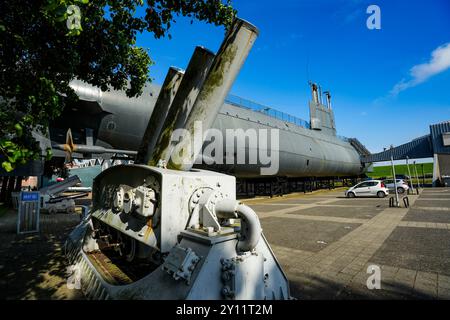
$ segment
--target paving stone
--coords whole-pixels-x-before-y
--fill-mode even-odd
[[[418,270],[416,277],[416,281],[420,281],[423,280],[435,282],[438,280],[438,274],[434,273],[419,271]]]
[[[449,276],[441,275],[443,274],[438,274],[438,287],[441,288],[446,289],[450,289],[450,278]]]
[[[404,227],[397,227],[371,259],[374,263],[389,265],[407,269],[415,269],[420,271],[440,273],[446,275],[450,275],[450,250],[448,250],[448,243],[450,243],[450,231],[441,229],[412,228]]]
[[[374,208],[378,208],[385,209],[389,207],[389,202],[386,198],[382,199],[376,198],[357,198],[355,199],[344,199],[333,202],[330,204],[337,205],[351,205],[356,207],[359,206],[366,206]]]
[[[341,272],[345,274],[352,275],[350,276],[355,276],[359,273],[360,269],[357,269],[349,267],[345,267]]]
[[[439,223],[450,223],[450,211],[435,210],[435,211],[430,210],[426,210],[411,208],[403,219],[403,221],[414,221],[418,222]],[[429,225],[429,226],[434,227],[436,226]]]
[[[347,218],[366,219],[370,219],[374,217],[378,214],[383,210],[382,208],[362,207],[356,207],[358,206],[350,207],[340,207],[320,206],[313,207],[297,210],[299,211],[291,212],[290,214],[306,215],[317,216],[342,217]],[[350,225],[345,227],[351,227]]]
[[[416,278],[417,272],[416,270],[400,269],[399,269],[395,277],[396,279],[407,280],[414,282]]]
[[[269,213],[275,211],[285,209],[292,208],[295,206],[289,205],[263,205],[249,204],[249,205],[257,214],[262,212],[267,213]]]
[[[415,203],[414,205],[417,206],[422,207],[434,207],[438,206],[445,207],[450,207],[450,200],[444,199],[436,200],[438,199],[432,199],[422,198],[424,199],[419,198]]]
[[[299,204],[297,205],[306,204],[314,204],[319,203],[322,201],[328,200],[325,198],[312,198],[314,199],[308,198],[300,198],[298,199],[288,199],[280,201],[277,201],[277,203],[282,204]]]
[[[445,204],[447,200],[430,194],[421,194],[422,199],[410,195],[411,209],[387,208],[387,199],[366,198],[360,199],[331,198],[326,200],[319,198],[302,208],[292,206],[284,211],[261,219],[265,233],[270,243],[284,248],[283,257],[280,262],[289,266],[286,270],[288,277],[291,281],[291,292],[299,298],[312,299],[432,299],[450,297],[450,251],[447,246],[450,241],[450,222],[439,222],[450,215],[450,211],[435,209]],[[370,275],[366,271],[370,264],[375,264],[381,267],[382,290],[368,290],[366,283]],[[347,229],[347,233],[339,233],[338,229],[348,222],[357,224],[355,229]],[[327,244],[318,247],[309,247],[317,239],[317,235]],[[426,215],[426,220],[407,220],[415,214]],[[371,214],[372,218],[361,216],[359,212]],[[307,255],[296,253],[293,249],[310,253]],[[419,202],[427,209],[415,208]],[[323,240],[326,234],[330,236],[331,241]],[[302,200],[291,200],[291,205]],[[441,198],[441,200],[427,200],[430,198]]]
[[[282,218],[269,217],[261,219],[262,226],[269,243],[281,246],[308,251],[317,252],[339,239],[351,231],[343,228],[344,224],[335,222],[317,221],[300,220],[288,218]],[[355,229],[359,224],[353,224]]]
[[[421,296],[426,297],[429,299],[434,299],[438,297],[438,293],[437,286],[436,286],[429,284],[418,283],[416,282],[413,289],[417,294]]]
[[[444,288],[438,288],[438,298],[441,299],[446,300],[450,300],[450,289]]]

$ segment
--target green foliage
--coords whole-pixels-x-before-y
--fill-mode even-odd
[[[20,1],[0,1],[0,94],[0,161],[4,170],[11,171],[17,165],[40,157],[41,151],[31,134],[34,129],[45,133],[51,120],[60,115],[66,104],[78,99],[68,84],[74,77],[83,80],[104,90],[111,88],[118,90],[126,90],[127,95],[131,97],[140,95],[146,82],[150,81],[149,68],[153,63],[147,51],[135,45],[137,33],[150,32],[157,38],[166,36],[170,37],[169,30],[176,17],[180,15],[218,25],[229,27],[236,13],[228,1],[224,3],[220,0],[149,0],[145,2],[141,0],[24,0]],[[135,14],[139,7],[145,8],[145,15],[141,17]],[[46,156],[51,158],[51,152],[47,151]]]
[[[373,167],[374,171],[366,174],[372,178],[383,178],[381,177],[392,178],[392,167],[389,165],[385,166],[381,166]],[[395,165],[395,170],[397,175],[409,175],[408,172],[407,167],[404,163]],[[424,171],[425,175],[433,175],[433,163],[424,163]],[[416,165],[417,172],[419,176],[422,176],[422,163]],[[409,167],[410,167],[411,175],[415,177],[414,165],[410,164]]]

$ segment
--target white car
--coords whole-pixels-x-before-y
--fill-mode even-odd
[[[372,180],[368,181],[365,181],[357,184],[349,189],[345,192],[345,196],[349,198],[357,197],[361,196],[368,197],[372,196],[382,198],[386,197],[389,193],[389,192],[382,180]]]
[[[401,179],[396,179],[396,182],[397,190],[399,194],[403,194],[405,192],[409,189],[409,185],[403,180]],[[395,193],[395,187],[394,180],[392,179],[386,179],[388,180],[384,180],[384,182],[386,186],[389,190],[393,190]]]

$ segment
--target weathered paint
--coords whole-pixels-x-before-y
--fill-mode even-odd
[[[162,126],[162,130],[157,138],[157,142],[151,159],[147,163],[150,165],[156,165],[160,159],[168,161],[172,150],[171,148],[170,141],[172,134],[175,129],[182,128],[185,124],[188,116],[203,84],[212,64],[215,55],[210,51],[202,47],[197,46],[192,56],[183,78],[171,106],[168,114]]]
[[[229,31],[216,56],[197,99],[194,104],[185,125],[185,129],[193,136],[196,121],[201,121],[202,125],[204,129],[210,129],[232,85],[258,34],[256,27],[245,21],[240,19],[236,19]],[[178,147],[181,151],[181,163],[168,162],[168,168],[180,170],[189,170],[192,166],[195,159],[200,150],[201,146],[194,145],[193,152],[187,152],[191,144],[191,140],[189,135],[182,137]]]
[[[167,116],[168,115],[173,101],[184,75],[184,71],[173,67],[170,67],[165,79],[149,121],[139,148],[138,154],[136,158],[136,163],[147,163],[149,160],[157,143],[157,138],[160,133]]]

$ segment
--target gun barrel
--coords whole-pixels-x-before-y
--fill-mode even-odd
[[[202,131],[210,129],[230,89],[257,37],[258,31],[256,27],[242,19],[236,18],[228,32],[214,60],[196,100],[188,117],[184,129],[188,130],[181,138],[179,142],[173,142],[168,168],[180,170],[189,170],[193,167],[194,162],[202,147],[202,143],[192,143],[192,139],[198,131],[198,125],[201,124]]]

